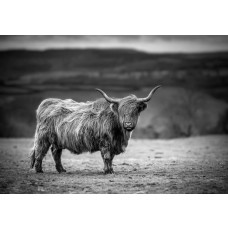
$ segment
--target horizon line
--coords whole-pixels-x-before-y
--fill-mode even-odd
[[[163,52],[161,51],[150,51],[140,50],[136,48],[127,48],[119,47],[121,48],[115,47],[80,47],[70,48],[66,47],[60,48],[62,47],[58,48],[12,48],[0,49],[0,52],[20,51],[35,52],[57,51],[64,51],[85,50],[100,50],[104,51],[111,50],[123,50],[130,51],[147,54],[209,54],[224,53],[228,53],[228,50],[213,50],[215,51],[210,50],[206,51],[207,50],[201,51],[203,50],[195,51],[176,51],[178,52],[170,51]]]

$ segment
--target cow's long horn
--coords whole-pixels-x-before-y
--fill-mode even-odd
[[[115,99],[108,96],[105,92],[100,89],[96,88],[96,90],[100,92],[107,101],[111,103],[119,103],[119,99]]]
[[[137,100],[140,102],[148,102],[151,98],[153,94],[154,94],[157,89],[161,87],[161,85],[157,86],[153,89],[151,91],[147,97],[143,98],[138,98]]]

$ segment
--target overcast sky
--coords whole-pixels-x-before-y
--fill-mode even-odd
[[[139,35],[135,36],[0,36],[0,50],[17,49],[30,49],[41,50],[61,48],[129,48],[153,53],[157,52],[161,53],[166,52],[205,52],[224,51],[228,51],[228,36],[175,36],[171,35],[167,36],[150,36]]]

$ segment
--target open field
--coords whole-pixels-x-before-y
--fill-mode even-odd
[[[68,173],[59,174],[55,171],[54,162],[49,152],[43,161],[44,169],[44,174],[36,174],[33,170],[29,170],[29,153],[32,146],[32,139],[0,139],[0,193],[228,193],[228,137],[224,135],[213,135],[211,136],[186,138],[167,140],[131,140],[130,144],[125,153],[114,158],[114,166],[115,174],[111,175],[103,175],[102,171],[103,167],[103,163],[99,152],[94,154],[87,153],[80,155],[72,155],[67,151],[63,151],[62,162]]]

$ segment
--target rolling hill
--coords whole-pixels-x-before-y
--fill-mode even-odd
[[[133,93],[139,96],[145,96],[153,86],[159,84],[163,85],[163,89],[155,96],[148,109],[139,122],[138,129],[133,136],[143,138],[165,138],[215,133],[226,133],[228,129],[228,113],[227,109],[228,95],[228,53],[186,54],[152,54],[126,49],[83,49],[65,50],[30,51],[24,50],[0,51],[0,94],[1,98],[0,105],[0,136],[9,137],[32,137],[35,126],[35,111],[41,100],[49,97],[72,98],[78,101],[92,100],[100,96],[93,89],[98,87],[103,89],[112,96],[121,97]]]

